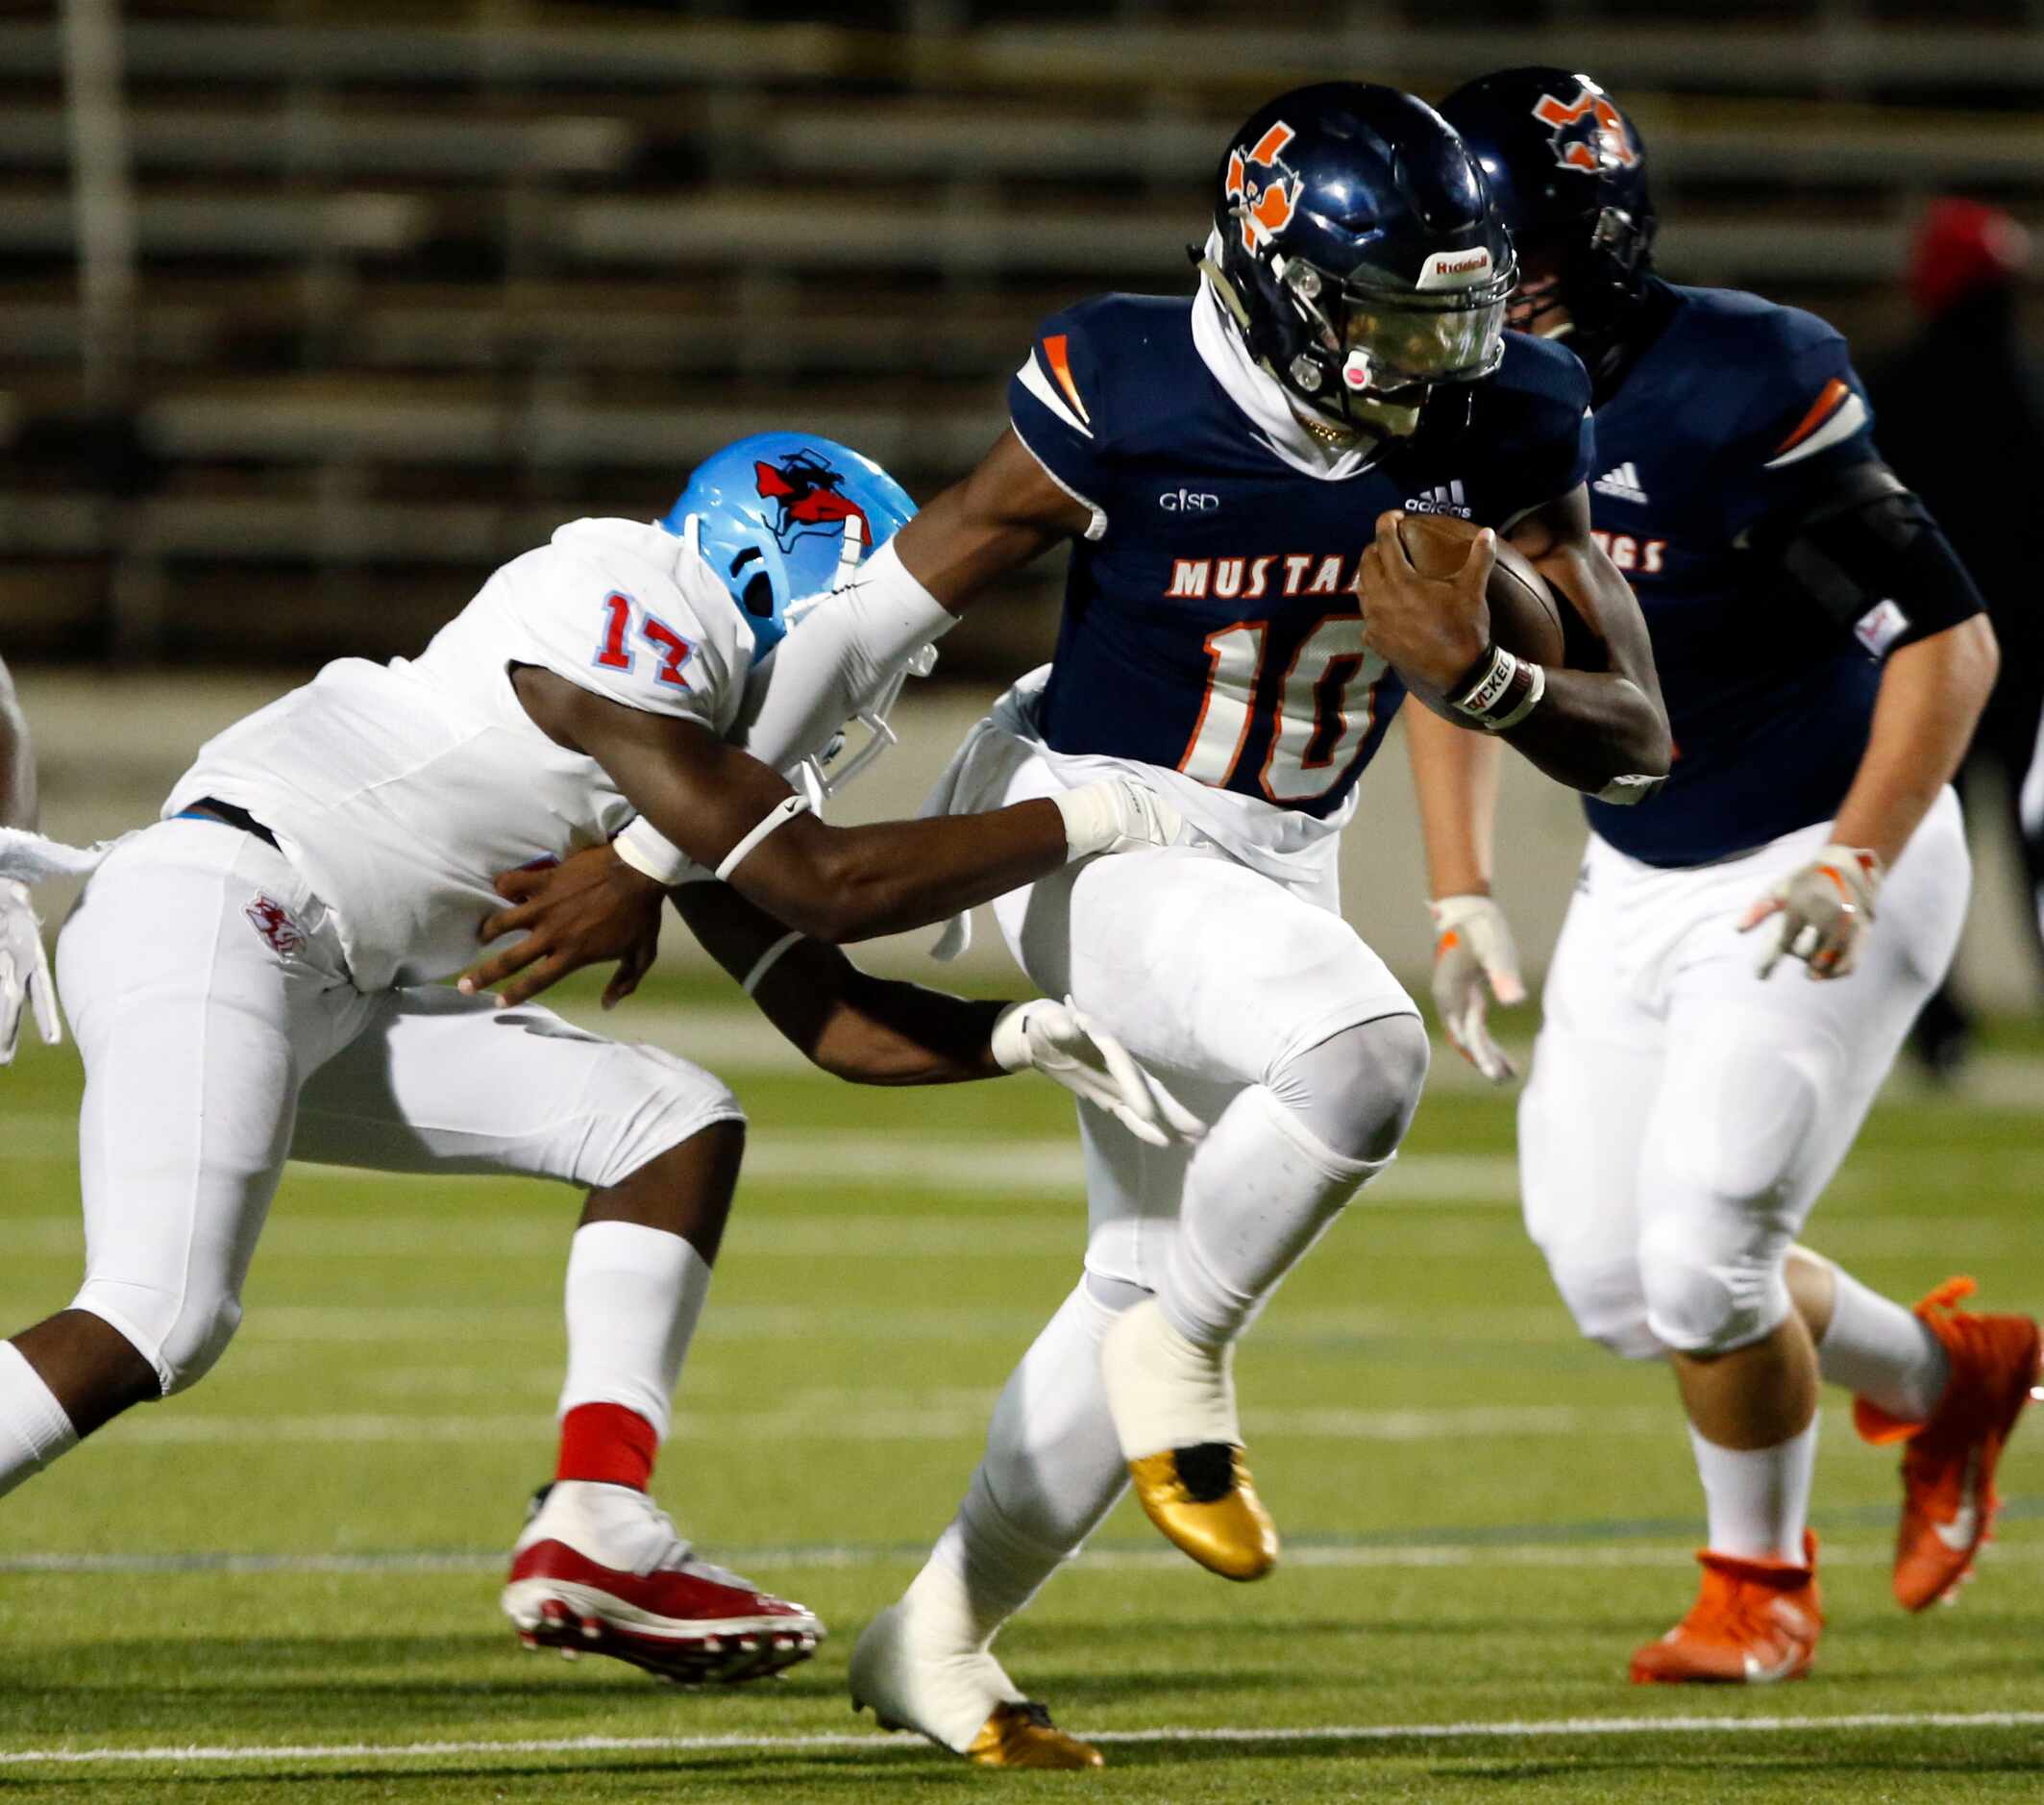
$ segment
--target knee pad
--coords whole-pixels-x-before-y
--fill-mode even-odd
[[[1601,1345],[1624,1358],[1641,1360],[1660,1358],[1665,1349],[1650,1325],[1638,1262],[1629,1253],[1622,1260],[1592,1262],[1549,1257],[1550,1273],[1558,1292],[1583,1336]]]
[[[185,1390],[207,1375],[225,1351],[243,1319],[239,1298],[225,1294],[197,1298],[148,1286],[104,1278],[91,1278],[83,1286],[70,1306],[100,1318],[131,1344],[156,1369],[164,1397]]]
[[[1648,1226],[1640,1245],[1640,1271],[1649,1328],[1667,1347],[1688,1354],[1723,1354],[1763,1339],[1785,1321],[1792,1308],[1784,1270],[1790,1236],[1728,1212],[1706,1224],[1666,1217]]]
[[[591,1122],[583,1171],[577,1174],[579,1181],[599,1189],[617,1184],[655,1158],[718,1123],[746,1124],[745,1112],[731,1090],[710,1073],[662,1050],[640,1045],[615,1047],[600,1083],[604,1111]]]
[[[1766,1025],[1734,1018],[1719,1023],[1712,1039],[1690,1048],[1670,1079],[1671,1107],[1656,1113],[1641,1178],[1642,1228],[1638,1254],[1650,1325],[1662,1343],[1687,1353],[1723,1353],[1758,1341],[1779,1326],[1790,1308],[1783,1265],[1800,1225],[1795,1203],[1798,1169],[1816,1132],[1828,1071],[1820,1049],[1768,1044]]]
[[[1399,1012],[1348,1026],[1284,1061],[1267,1079],[1268,1090],[1322,1142],[1344,1158],[1379,1163],[1392,1157],[1416,1108],[1430,1061],[1429,1039],[1418,1016]]]

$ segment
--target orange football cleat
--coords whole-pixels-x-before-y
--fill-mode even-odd
[[[1808,1676],[1823,1620],[1815,1573],[1816,1539],[1805,1532],[1805,1564],[1743,1559],[1703,1549],[1697,1557],[1705,1571],[1698,1599],[1685,1618],[1663,1637],[1636,1650],[1629,1674],[1634,1683],[1765,1683]]]
[[[1902,1441],[1904,1498],[1892,1580],[1895,1597],[1907,1610],[1917,1611],[1947,1595],[1968,1574],[2000,1504],[1992,1483],[2002,1451],[2039,1377],[2040,1337],[2038,1323],[2019,1315],[1977,1315],[1952,1307],[1976,1289],[1971,1277],[1956,1277],[1937,1287],[1916,1306],[1916,1315],[1936,1334],[1948,1356],[1951,1375],[1934,1413],[1922,1422],[1899,1422],[1861,1397],[1855,1401],[1855,1422],[1861,1438],[1877,1445]]]

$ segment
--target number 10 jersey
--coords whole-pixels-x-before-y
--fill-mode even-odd
[[[1073,550],[1056,655],[1038,721],[1053,752],[1106,756],[1177,772],[1202,785],[1339,825],[1356,780],[1381,742],[1405,691],[1395,675],[1364,648],[1355,576],[1379,516],[1388,509],[1446,512],[1496,527],[1578,486],[1592,464],[1588,379],[1564,348],[1508,333],[1502,368],[1475,389],[1470,427],[1443,448],[1399,441],[1363,469],[1353,457],[1323,477],[1286,459],[1217,373],[1219,306],[1206,287],[1189,299],[1114,295],[1087,301],[1046,321],[1008,392],[1013,430],[1054,480],[1093,513],[1089,531]],[[1276,384],[1243,359],[1229,381]]]

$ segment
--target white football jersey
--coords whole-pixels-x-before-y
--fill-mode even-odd
[[[597,761],[557,746],[529,720],[509,683],[512,665],[534,664],[623,705],[695,721],[722,738],[733,726],[752,656],[752,628],[722,584],[683,541],[653,524],[589,518],[559,528],[550,544],[505,564],[417,659],[344,660],[208,742],[163,806],[166,817],[208,796],[241,806],[263,824],[335,916],[356,986],[365,991],[441,979],[476,962],[478,923],[500,902],[491,885],[497,873],[606,842],[634,812]]]

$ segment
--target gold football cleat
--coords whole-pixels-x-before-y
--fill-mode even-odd
[[[1194,1448],[1169,1449],[1130,1461],[1127,1466],[1142,1508],[1164,1535],[1201,1566],[1226,1578],[1245,1582],[1266,1576],[1278,1562],[1279,1542],[1273,1521],[1257,1496],[1241,1447],[1210,1445]]]
[[[1104,1758],[1097,1748],[1055,1727],[1047,1708],[1037,1702],[1016,1703],[1004,1702],[997,1705],[965,1753],[974,1764],[994,1768],[1049,1769],[1079,1769],[1104,1767]]]

